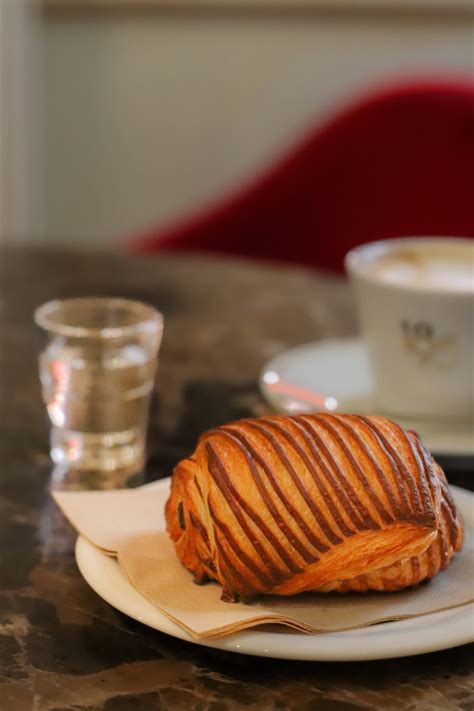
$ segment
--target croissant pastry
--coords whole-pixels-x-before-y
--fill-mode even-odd
[[[237,421],[202,434],[193,457],[180,462],[173,473],[170,496],[166,506],[167,529],[182,563],[193,573],[196,583],[212,579],[222,584],[224,601],[246,600],[257,594],[291,595],[306,591],[395,591],[429,579],[445,568],[463,541],[463,527],[449,491],[444,474],[427,451],[418,435],[383,417],[325,414],[284,417],[273,416]]]

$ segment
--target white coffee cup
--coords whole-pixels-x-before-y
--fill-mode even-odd
[[[346,256],[345,265],[353,285],[362,333],[366,341],[373,372],[377,407],[393,415],[468,418],[474,416],[474,240],[444,237],[412,237],[369,243],[353,249]]]

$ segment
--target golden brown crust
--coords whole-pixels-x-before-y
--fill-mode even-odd
[[[310,590],[397,590],[431,577],[445,567],[462,542],[462,529],[443,474],[414,432],[407,432],[386,418],[320,414],[289,417],[277,416],[243,420],[204,433],[193,456],[177,465],[166,510],[168,530],[182,563],[193,572],[197,582],[215,578],[223,585],[223,599],[247,598],[259,593],[289,595]]]

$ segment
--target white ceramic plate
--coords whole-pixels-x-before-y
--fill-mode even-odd
[[[115,559],[105,555],[83,538],[79,536],[76,547],[76,558],[81,574],[97,594],[114,607],[134,619],[155,629],[183,640],[223,650],[261,656],[299,660],[348,661],[391,658],[425,653],[462,645],[474,641],[473,616],[473,604],[408,620],[385,623],[362,629],[327,634],[305,635],[280,626],[268,626],[234,634],[225,638],[198,642],[165,616],[131,586]],[[474,495],[462,489],[452,487],[456,502],[466,521],[474,521]],[[169,490],[170,479],[165,479],[151,485]]]
[[[366,347],[360,339],[335,339],[308,344],[285,351],[274,358],[264,367],[260,377],[260,388],[265,399],[279,412],[290,414],[319,410],[357,413],[362,414],[377,414]],[[474,458],[474,435],[471,423],[462,424],[453,418],[449,420],[409,419],[397,416],[396,420],[401,424],[418,432],[431,452],[439,456]],[[470,463],[474,470],[474,462]]]

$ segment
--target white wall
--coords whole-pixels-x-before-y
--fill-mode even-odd
[[[421,70],[469,70],[471,65],[471,28],[464,18],[415,15],[313,14],[296,16],[219,14],[143,14],[47,16],[43,24],[45,79],[46,152],[44,179],[47,239],[72,243],[112,243],[120,236],[146,225],[175,217],[238,183],[289,143],[305,126],[342,99],[374,81]]]
[[[40,68],[41,54],[38,50],[38,36],[36,18],[32,0],[0,0],[0,242],[9,240],[30,241],[42,233],[41,198],[41,174],[42,167],[41,152],[41,119],[37,92],[38,84],[34,81],[36,71]]]

